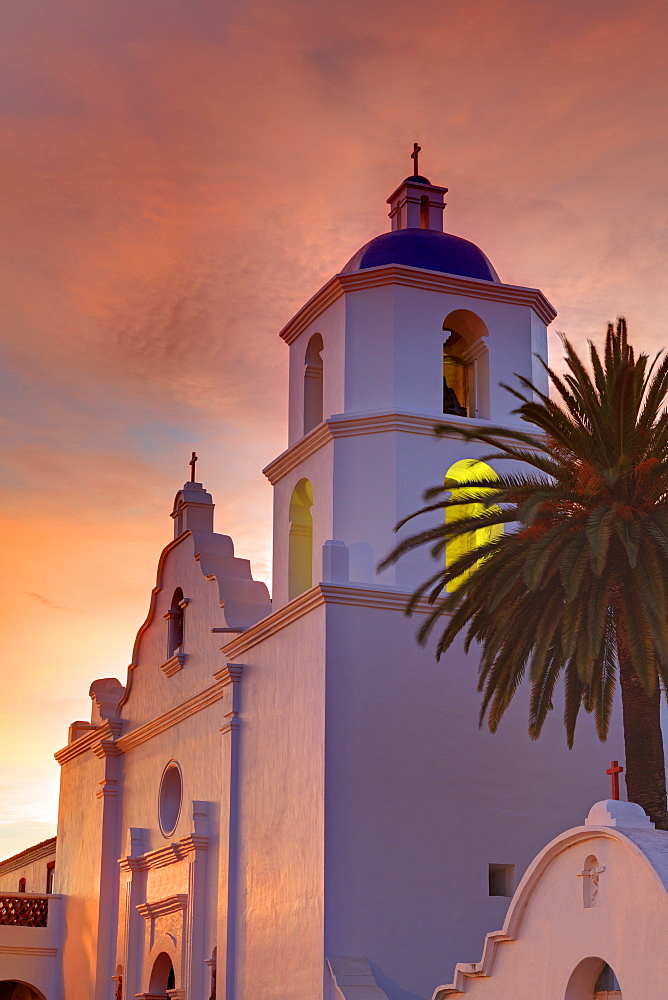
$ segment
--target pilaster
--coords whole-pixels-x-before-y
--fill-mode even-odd
[[[115,718],[106,720],[92,749],[94,753],[103,763],[103,774],[96,796],[101,802],[102,811],[98,917],[98,931],[95,988],[94,1000],[108,1000],[111,978],[115,971],[115,962],[118,928],[118,910],[120,875],[117,863],[121,796],[120,780],[122,752],[116,743],[122,728],[122,720]]]
[[[239,822],[240,774],[239,770],[241,685],[243,665],[234,663],[229,663],[213,676],[226,684],[224,723],[221,729],[221,745],[223,782],[221,800],[219,872],[219,898],[220,914],[217,944],[217,985],[219,1000],[235,1000],[237,975],[236,958],[237,934],[241,917],[238,907]],[[228,799],[225,803],[225,779],[227,779]]]

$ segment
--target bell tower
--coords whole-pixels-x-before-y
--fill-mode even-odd
[[[547,357],[546,327],[557,313],[538,289],[504,284],[484,253],[474,243],[443,231],[446,187],[434,185],[422,174],[407,176],[388,199],[392,230],[369,241],[298,312],[279,334],[289,347],[289,448],[264,470],[275,488],[273,608],[280,607],[306,588],[329,578],[410,590],[432,570],[427,557],[416,552],[379,576],[376,566],[395,544],[394,523],[420,506],[423,489],[437,484],[458,459],[477,456],[472,446],[433,437],[434,424],[444,422],[467,426],[487,421],[512,424],[513,399],[498,385],[521,373],[546,390],[545,375],[534,356]]]

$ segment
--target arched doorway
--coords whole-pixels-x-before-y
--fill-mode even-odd
[[[167,990],[175,989],[175,976],[173,964],[171,959],[167,953],[161,952],[157,957],[154,963],[150,979],[148,992],[153,996],[167,995]]]
[[[28,984],[14,980],[4,980],[0,982],[0,1000],[45,1000],[43,994]]]
[[[624,1000],[620,985],[612,968],[600,957],[588,957],[579,963],[573,971],[569,979],[565,995],[565,1000]]]

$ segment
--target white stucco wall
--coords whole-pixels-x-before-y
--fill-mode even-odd
[[[668,920],[667,875],[668,833],[624,828],[582,827],[563,833],[537,856],[513,901],[503,930],[489,936],[482,959],[474,967],[458,966],[454,985],[436,990],[438,1000],[461,995],[479,1000],[590,1000],[597,977],[605,961],[614,971],[620,984],[623,1000],[643,1000],[664,995],[668,974],[668,956],[664,944]],[[595,906],[584,906],[582,872],[587,858],[593,855],[602,871]]]
[[[326,954],[366,956],[389,1000],[429,996],[451,962],[477,960],[487,930],[501,924],[509,899],[488,896],[489,864],[514,865],[518,881],[538,849],[566,825],[578,821],[592,801],[606,791],[610,746],[600,745],[588,717],[581,720],[574,751],[567,751],[558,702],[539,742],[527,736],[528,692],[520,692],[497,734],[477,729],[478,703],[475,656],[465,657],[458,646],[438,665],[431,649],[418,649],[413,635],[421,616],[408,621],[400,611],[363,606],[375,596],[350,592],[348,605],[343,586],[327,606],[326,837]],[[619,737],[618,719],[612,724],[612,746]]]
[[[324,891],[324,727],[325,723],[324,668],[324,609],[321,604],[239,655],[244,664],[242,688],[240,848],[237,938],[238,1000],[291,1000],[321,996],[323,987]]]

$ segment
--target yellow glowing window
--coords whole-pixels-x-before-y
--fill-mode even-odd
[[[451,566],[465,554],[484,545],[503,534],[503,525],[490,525],[468,532],[448,541],[446,545],[446,567]],[[487,478],[499,478],[494,470],[484,462],[474,459],[464,459],[453,464],[446,474],[446,479],[453,479],[463,484]],[[463,519],[476,516],[490,509],[495,512],[499,510],[495,505],[487,509],[483,502],[477,502],[473,497],[470,502],[457,507],[446,508],[445,519],[448,524]],[[492,488],[478,487],[465,492],[472,493],[482,501],[493,493]],[[449,584],[446,589],[451,592],[467,579],[472,570],[468,570]],[[458,492],[455,488],[451,495],[456,498]]]

